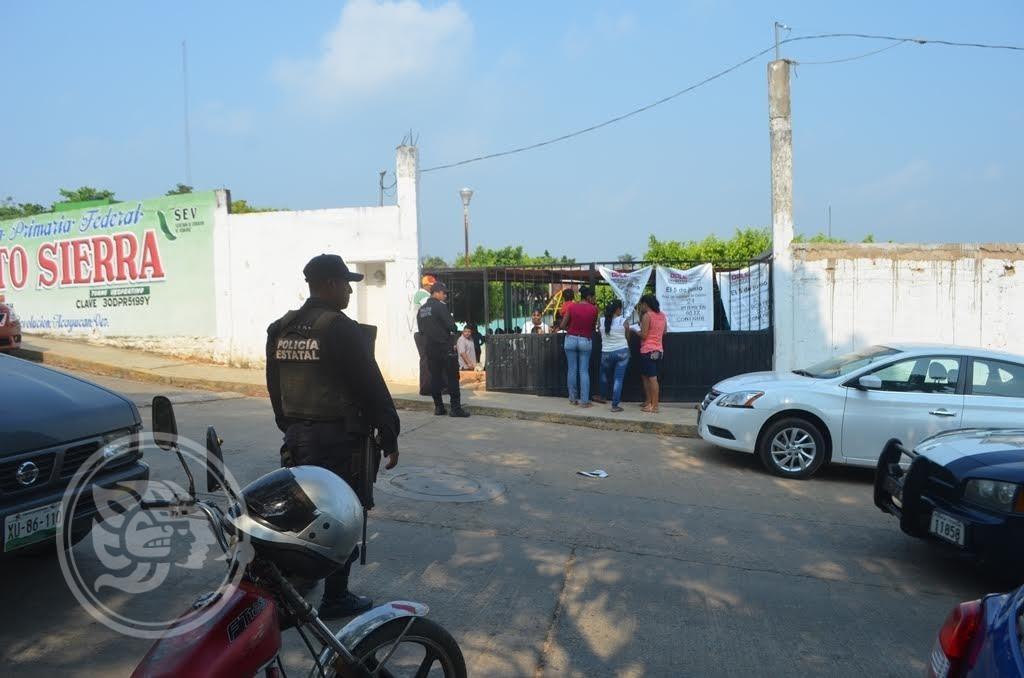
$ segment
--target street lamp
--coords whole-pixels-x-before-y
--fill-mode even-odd
[[[459,192],[463,203],[464,229],[465,257],[465,265],[469,267],[469,207],[470,201],[473,195],[473,190],[467,187],[463,187]]]

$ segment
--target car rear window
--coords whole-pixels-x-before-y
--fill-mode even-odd
[[[1003,361],[975,358],[973,368],[971,393],[975,395],[983,395],[1020,398],[1024,398],[1024,365]]]

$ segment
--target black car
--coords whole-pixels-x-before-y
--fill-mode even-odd
[[[874,499],[878,508],[899,518],[901,529],[911,536],[933,540],[1003,568],[1019,568],[1024,562],[1024,429],[971,429],[946,432],[924,440],[911,452],[894,440],[890,441],[883,450],[876,469]]]
[[[132,402],[109,390],[84,380],[11,356],[0,354],[0,520],[3,526],[3,546],[0,556],[24,550],[35,551],[46,548],[55,538],[62,498],[75,472],[96,452],[102,451],[106,460],[91,482],[80,489],[87,490],[96,484],[106,487],[125,481],[148,479],[149,469],[141,460],[142,453],[137,442],[142,423],[138,410]],[[92,492],[82,491],[70,535],[77,539],[88,533],[96,508],[87,498]]]

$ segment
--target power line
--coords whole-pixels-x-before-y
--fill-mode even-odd
[[[876,50],[850,57],[821,61],[789,60],[795,65],[821,65],[841,63],[853,61],[876,55],[909,42],[908,40],[901,40]]]
[[[647,111],[697,89],[731,73],[775,49],[775,44],[754,54],[731,66],[687,87],[653,102],[591,126],[552,138],[531,144],[423,169],[420,173],[427,173],[520,153],[561,142],[603,128]],[[802,41],[847,38],[881,40],[891,41],[895,43],[882,49],[853,57],[827,62],[806,62],[792,61],[797,64],[828,63],[836,63],[862,58],[876,54],[904,43],[911,42],[921,45],[930,44],[954,47],[975,48],[1018,51],[1024,51],[1024,46],[961,42],[931,39],[855,33],[829,33],[792,37],[779,41],[779,45]]]

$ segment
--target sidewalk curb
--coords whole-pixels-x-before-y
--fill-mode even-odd
[[[178,387],[219,392],[232,392],[254,397],[268,398],[265,385],[161,375],[152,371],[112,365],[73,357],[49,351],[23,347],[11,353],[16,357],[47,365],[99,375]],[[654,421],[644,422],[611,419],[582,415],[523,410],[483,405],[464,404],[464,408],[472,415],[586,427],[591,429],[643,433],[688,438],[697,438],[697,426],[690,424],[676,424]],[[397,408],[403,410],[433,412],[433,402],[398,396],[393,399]]]
[[[601,430],[643,433],[688,438],[698,438],[697,427],[691,424],[675,424],[655,421],[645,422],[609,419],[584,415],[521,410],[463,403],[463,408],[473,415],[587,427],[592,429]],[[434,407],[432,402],[400,397],[394,397],[396,408],[406,410],[432,412]]]
[[[22,347],[11,354],[17,357],[51,366],[86,372],[92,374],[179,387],[219,392],[233,392],[255,397],[268,397],[266,387],[261,385],[206,379],[195,379],[161,375],[151,371],[118,366],[71,357],[57,353]]]

